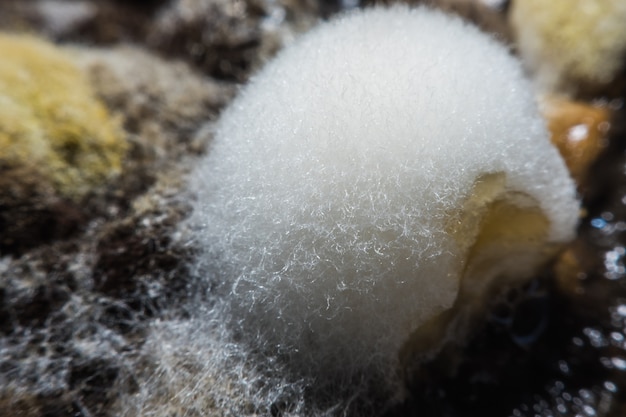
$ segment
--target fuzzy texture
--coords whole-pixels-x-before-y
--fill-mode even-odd
[[[104,106],[96,98],[86,78],[74,64],[66,53],[45,41],[26,36],[0,34],[0,103],[3,110],[0,119],[0,168],[6,169],[27,167],[41,173],[42,181],[50,181],[57,192],[68,198],[79,198],[95,187],[121,172],[122,160],[128,147],[119,123],[111,117]]]
[[[194,143],[195,132],[209,121],[216,118],[217,111],[233,98],[234,90],[231,86],[218,83],[197,73],[184,63],[179,61],[170,62],[136,47],[123,46],[109,49],[81,48],[72,50],[76,62],[88,75],[90,81],[97,93],[109,108],[114,109],[123,119],[125,128],[132,134],[136,134],[141,147],[141,152],[147,155],[154,154],[152,158],[161,162],[174,161],[185,152],[198,152],[205,147],[206,143]],[[156,163],[147,161],[145,166],[152,167]],[[163,166],[157,162],[156,169],[163,170]],[[178,147],[183,142],[187,147]]]
[[[488,204],[498,200],[539,212],[547,219],[547,230],[526,244],[540,249],[571,239],[578,217],[574,186],[560,157],[552,146],[528,85],[517,62],[497,42],[457,19],[423,8],[397,8],[360,11],[319,26],[283,51],[256,76],[222,116],[212,148],[191,177],[191,189],[198,195],[192,220],[197,245],[204,248],[195,265],[202,281],[213,282],[220,297],[207,314],[217,324],[211,335],[224,333],[244,351],[258,356],[261,363],[277,359],[294,378],[312,378],[312,385],[347,394],[357,381],[370,380],[383,390],[396,384],[400,350],[420,327],[454,305],[465,269]],[[492,173],[503,181],[496,193],[475,207],[473,191]],[[522,275],[527,276],[544,258],[530,257]],[[515,276],[515,264],[504,261],[498,271]],[[256,405],[268,406],[267,399],[256,397]],[[457,226],[467,219],[476,224]]]
[[[113,408],[121,396],[136,392],[135,375],[147,376],[141,386],[150,386],[150,360],[140,352],[150,323],[167,309],[176,309],[186,297],[187,274],[185,267],[191,254],[175,240],[178,225],[189,212],[183,188],[183,174],[209,139],[207,126],[232,95],[232,88],[198,75],[183,63],[165,61],[137,48],[123,47],[106,50],[91,48],[73,48],[60,51],[47,43],[37,41],[82,69],[70,88],[78,90],[87,76],[95,93],[126,126],[129,145],[121,175],[75,207],[53,199],[39,177],[18,170],[12,178],[0,171],[0,416],[121,416],[126,411]],[[56,233],[52,239],[43,239],[52,227],[63,228],[78,215],[81,225],[90,224],[69,236]],[[3,250],[13,241],[13,247],[20,238],[23,242],[17,255]],[[31,59],[50,64],[48,56],[40,52]],[[0,57],[0,66],[17,65],[18,59],[6,63]],[[54,74],[44,74],[36,79],[42,83]],[[49,97],[41,90],[42,99],[58,100],[57,96]],[[80,93],[68,88],[65,94]],[[0,105],[0,113],[9,110]],[[27,53],[24,47],[16,52]],[[41,195],[32,197],[33,190]]]
[[[626,57],[626,0],[558,0],[547,2],[540,0],[518,0],[513,2],[510,16],[518,49],[526,65],[535,73],[541,88],[569,93],[577,93],[581,90],[598,90],[610,84],[624,68]]]

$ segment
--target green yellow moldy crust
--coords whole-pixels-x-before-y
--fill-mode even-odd
[[[70,200],[78,200],[90,191],[121,172],[122,162],[127,149],[127,144],[118,121],[110,116],[103,104],[97,100],[87,78],[72,61],[71,57],[57,47],[35,37],[0,33],[0,160],[0,170],[4,173],[13,169],[26,167],[48,182],[59,195]]]

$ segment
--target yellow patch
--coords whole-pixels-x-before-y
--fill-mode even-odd
[[[0,167],[31,167],[39,172],[54,185],[57,190],[66,197],[76,199],[121,171],[122,160],[127,148],[119,122],[111,117],[102,103],[98,101],[84,74],[72,62],[68,55],[55,46],[37,38],[21,35],[0,34]]]

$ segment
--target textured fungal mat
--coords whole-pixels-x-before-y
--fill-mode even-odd
[[[288,47],[256,75],[222,115],[211,147],[190,176],[191,191],[197,196],[191,220],[197,254],[198,280],[216,283],[215,306],[207,316],[196,319],[218,323],[212,333],[233,333],[223,344],[232,345],[262,368],[257,378],[262,383],[269,362],[282,369],[282,377],[300,380],[310,393],[303,412],[316,416],[319,397],[339,409],[350,409],[350,404],[367,405],[370,392],[396,399],[403,383],[402,370],[412,367],[416,356],[433,356],[448,340],[460,343],[481,307],[496,289],[524,281],[532,275],[560,245],[572,238],[579,217],[574,185],[557,150],[551,144],[520,66],[497,42],[462,21],[425,8],[394,7],[353,13],[315,28]],[[274,398],[252,392],[225,404],[240,409],[242,400],[251,402],[262,412],[271,409]],[[442,336],[429,347],[425,342],[434,331]],[[219,367],[207,354],[208,373]],[[211,381],[211,388],[228,383]],[[206,301],[189,309],[199,311]]]
[[[98,101],[84,74],[80,72],[67,54],[54,46],[41,40],[24,36],[5,35],[0,36],[0,48],[3,58],[0,68],[0,98],[3,108],[0,136],[0,147],[2,151],[0,162],[5,172],[13,167],[23,167],[41,171],[42,180],[49,181],[59,194],[70,199],[80,198],[88,192],[90,188],[120,173],[122,161],[127,147],[122,131],[102,103]]]
[[[43,40],[30,36],[0,34],[0,52],[3,58],[0,64],[0,102],[2,106],[0,118],[0,205],[4,208],[0,214],[0,223],[4,229],[0,239],[0,251],[20,253],[27,248],[56,239],[70,236],[83,227],[89,214],[80,207],[90,194],[97,193],[110,184],[120,175],[128,144],[118,119],[114,117],[97,97],[85,74],[81,72],[67,52]]]
[[[622,1],[598,0],[554,1],[547,5],[542,1],[528,0],[524,1],[513,1],[510,17],[514,34],[515,44],[529,69],[536,75],[537,82],[541,87],[554,91],[575,94],[596,94],[600,92],[611,95],[616,88],[616,81],[625,70],[624,61],[626,54],[626,28],[623,23],[626,18],[626,3]]]
[[[297,32],[343,7],[358,6],[358,1],[161,1],[3,0],[0,4],[0,29],[39,34],[65,47],[111,115],[119,117],[129,146],[117,177],[80,203],[56,196],[48,182],[18,173],[12,177],[0,172],[0,192],[10,196],[12,206],[0,200],[0,416],[136,416],[149,409],[162,416],[303,415],[304,380],[285,379],[278,363],[267,363],[275,378],[235,347],[221,345],[218,323],[190,319],[189,297],[210,301],[216,288],[200,287],[190,281],[189,260],[196,256],[183,225],[191,212],[182,177],[211,140],[220,109],[229,103],[240,84]],[[611,113],[608,131],[598,125],[608,144],[596,161],[584,162],[585,185],[581,188],[585,213],[576,239],[553,265],[536,274],[531,284],[511,290],[504,298],[486,300],[487,312],[464,346],[446,348],[420,372],[411,374],[403,402],[381,413],[387,417],[412,416],[491,417],[522,416],[622,416],[626,410],[626,189],[623,90],[611,89],[616,100],[603,102]],[[443,0],[431,3],[454,11],[505,40],[511,30],[507,14],[512,9],[485,7],[491,1]],[[234,398],[251,398],[256,394],[272,400],[269,410],[257,410],[252,402],[243,402],[240,409],[227,408]],[[213,10],[215,14],[184,18],[185,5],[192,10]],[[354,415],[373,416],[372,410],[352,403]],[[389,400],[373,393],[371,405]],[[210,391],[194,388],[222,381]],[[341,415],[342,409],[324,409]]]

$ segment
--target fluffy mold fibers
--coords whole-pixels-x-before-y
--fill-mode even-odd
[[[280,362],[284,372],[310,380],[314,387],[344,386],[357,380],[370,379],[382,387],[396,384],[405,359],[436,352],[441,343],[461,336],[461,330],[495,289],[528,279],[559,245],[573,237],[578,215],[575,187],[540,118],[529,83],[523,77],[519,63],[500,44],[460,20],[425,8],[396,7],[355,12],[321,25],[286,48],[249,83],[221,117],[211,149],[191,175],[191,189],[197,196],[191,221],[196,246],[203,249],[194,266],[200,280],[212,283],[217,299],[207,314],[232,343],[260,359]]]

